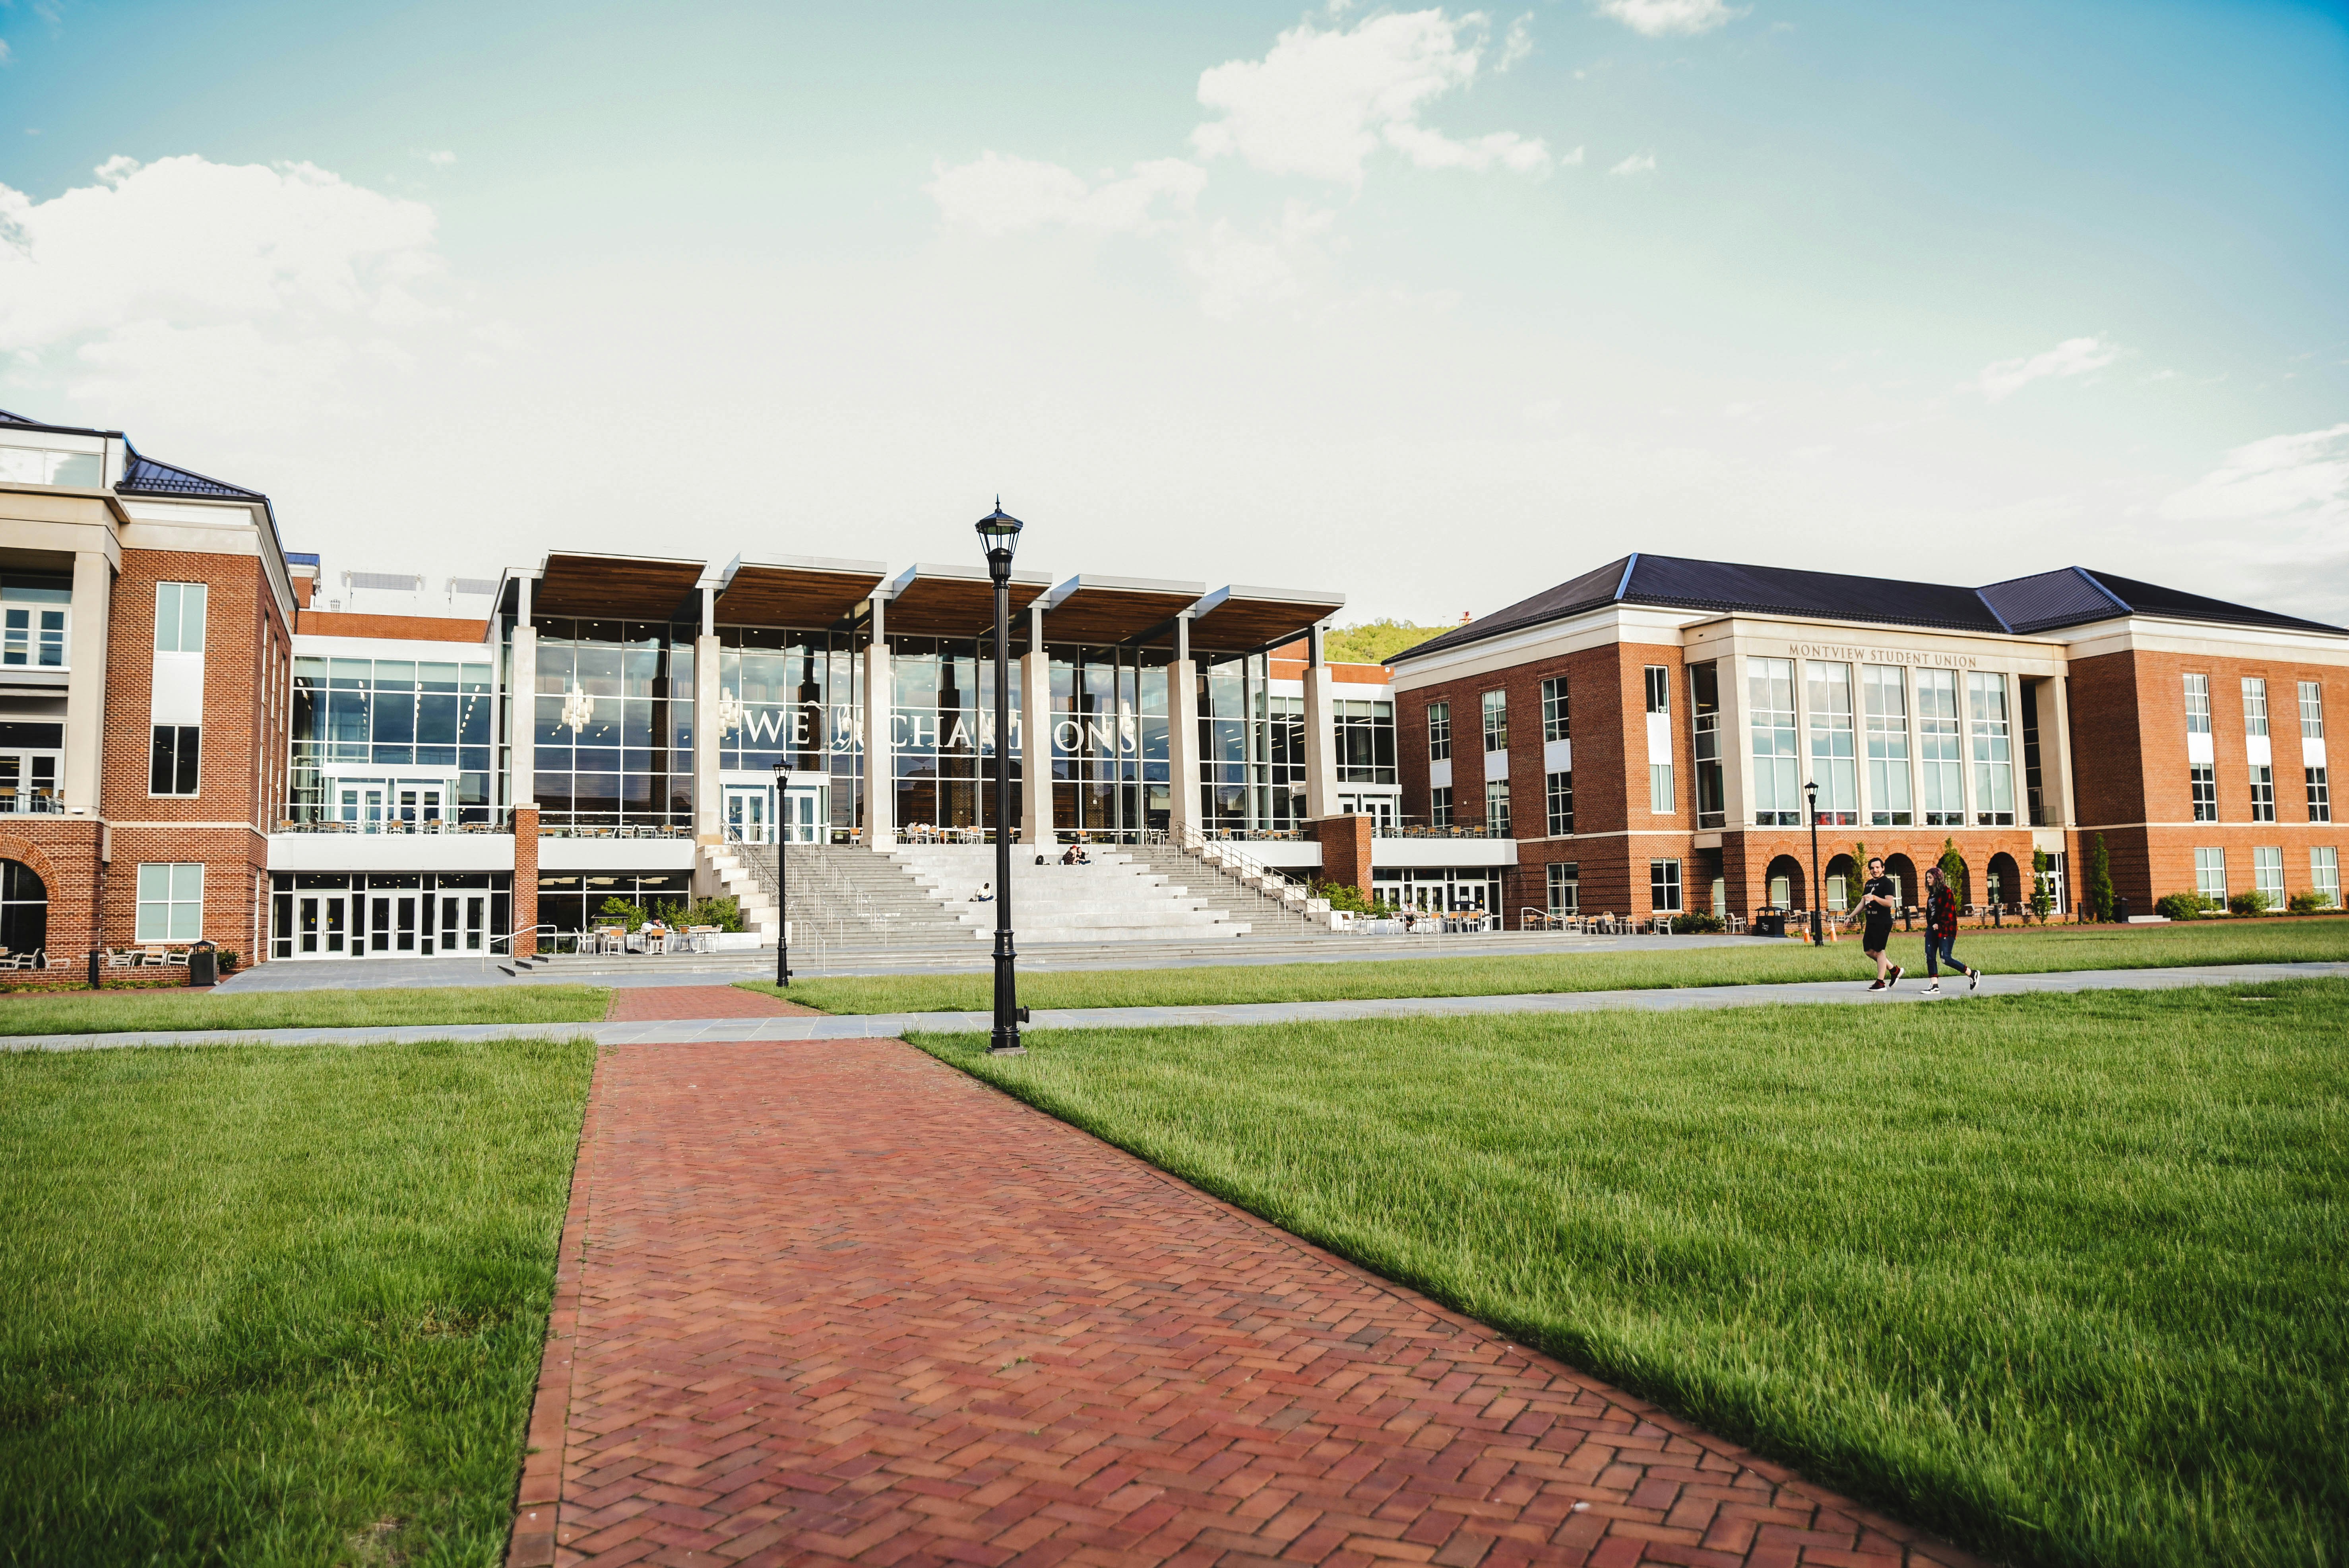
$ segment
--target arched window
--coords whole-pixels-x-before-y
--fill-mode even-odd
[[[1992,856],[1988,865],[1986,878],[1986,902],[1992,904],[2015,904],[2028,902],[2029,892],[2013,857],[2003,851]]]
[[[14,861],[0,861],[0,947],[12,956],[45,949],[47,938],[47,892],[42,879],[28,866]]]
[[[1915,906],[1922,885],[1915,863],[1905,854],[1896,853],[1887,857],[1886,874],[1896,883],[1896,902],[1903,908]]]
[[[1838,853],[1830,860],[1823,874],[1826,910],[1839,913],[1848,910],[1857,899],[1858,892],[1859,872],[1852,856]]]
[[[1792,856],[1780,855],[1770,862],[1765,872],[1766,895],[1771,906],[1783,910],[1805,908],[1805,877],[1801,863]]]

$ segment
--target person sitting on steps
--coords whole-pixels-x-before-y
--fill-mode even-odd
[[[990,882],[984,882],[970,897],[968,902],[978,903],[993,902],[994,897]]]

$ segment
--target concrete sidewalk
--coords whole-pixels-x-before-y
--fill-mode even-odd
[[[1963,1002],[1974,997],[2101,990],[2155,990],[2349,976],[2349,963],[2303,963],[2064,972],[1985,977],[1979,992],[1968,993],[1961,978],[1940,997],[1924,996],[1920,979],[1910,978],[1890,992],[1869,992],[1863,982],[1845,981],[1680,988],[1232,1005],[1038,1010],[1026,1028],[1030,1030],[1247,1025],[1537,1013],[1579,1013],[1613,1009],[1671,1010],[1803,1004],[1888,1005]],[[659,1021],[420,1026],[348,1028],[157,1031],[0,1037],[0,1048],[63,1050],[159,1045],[354,1045],[533,1037],[586,1037],[605,1045],[696,1042],[804,1041],[898,1037],[909,1032],[986,1032],[993,1020],[984,1012],[927,1012],[785,1017],[728,1017]]]

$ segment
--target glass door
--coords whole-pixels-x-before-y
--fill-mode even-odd
[[[347,927],[349,895],[341,892],[301,893],[296,903],[295,957],[339,957],[354,954],[358,949],[348,941]]]
[[[398,787],[395,810],[396,819],[403,830],[415,832],[421,826],[428,828],[437,826],[442,820],[443,786],[436,784],[424,785],[402,785]]]
[[[785,791],[781,826],[784,841],[794,843],[813,843],[819,841],[818,823],[828,815],[821,810],[823,788],[816,786],[793,786]]]
[[[60,753],[52,751],[0,751],[0,814],[52,813],[58,810],[57,789]]]
[[[449,893],[440,895],[440,931],[437,948],[441,954],[481,952],[486,942],[488,897],[480,893],[461,894]]]
[[[763,844],[771,841],[770,811],[773,792],[766,787],[728,785],[724,791],[724,803],[729,837],[746,843]]]
[[[380,784],[346,784],[339,788],[338,812],[348,831],[376,832],[382,830],[386,809],[385,789]]]
[[[372,952],[413,954],[419,951],[418,895],[411,892],[372,895],[369,925],[369,948]],[[428,923],[424,931],[424,952],[430,952],[430,929]],[[430,913],[429,901],[425,912],[428,921]]]

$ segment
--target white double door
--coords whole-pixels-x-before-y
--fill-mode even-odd
[[[389,890],[361,892],[303,892],[295,895],[295,956],[302,958],[358,957],[372,954],[421,956],[479,954],[488,949],[490,894],[485,891],[466,890],[434,892]]]
[[[368,781],[341,782],[336,789],[336,815],[352,830],[375,831],[408,830],[444,821],[447,787],[441,782]]]
[[[771,842],[811,843],[818,841],[823,786],[793,784],[783,791],[779,806],[775,787],[766,784],[728,784],[722,786],[724,817],[729,837],[746,843],[763,844]]]

